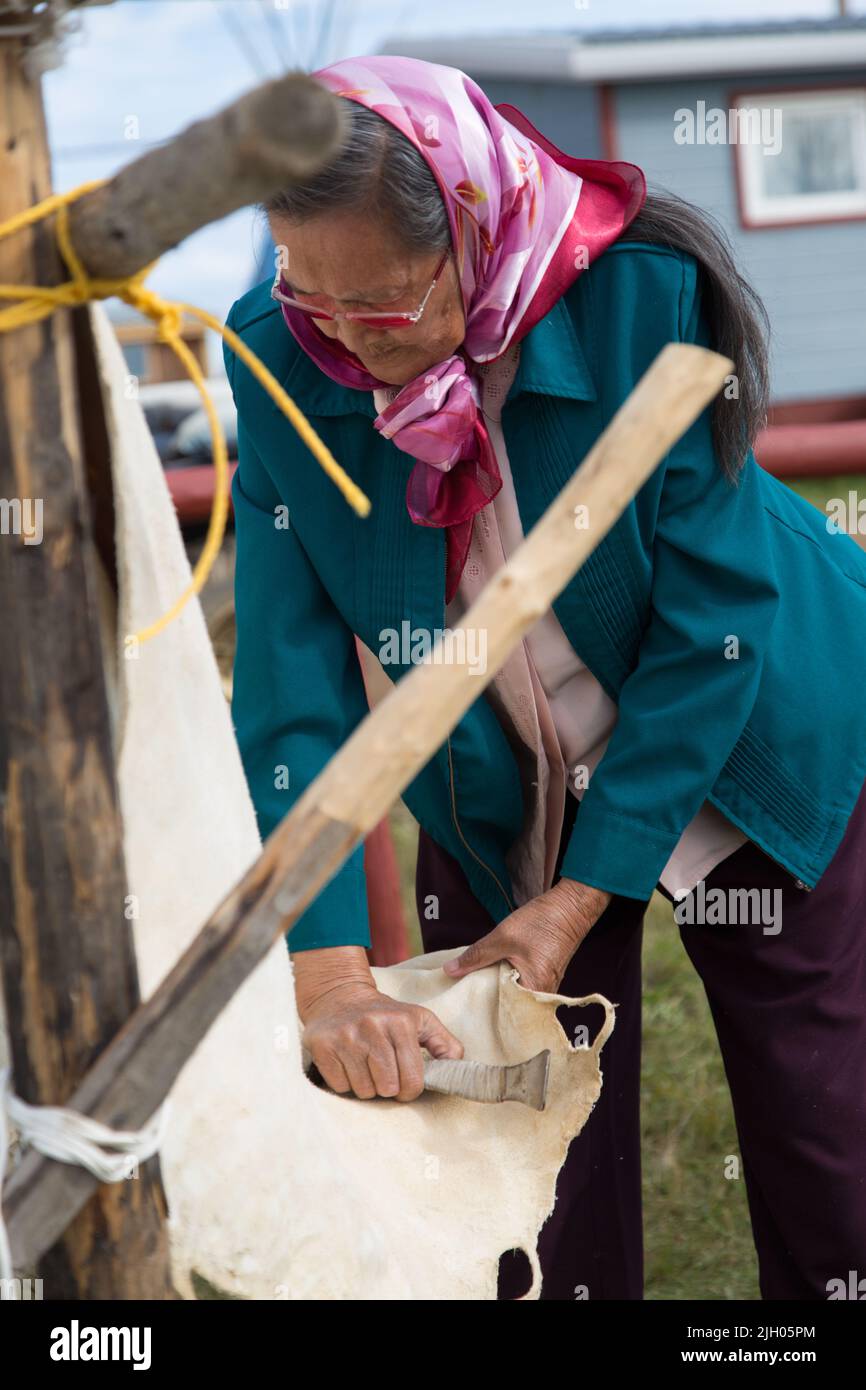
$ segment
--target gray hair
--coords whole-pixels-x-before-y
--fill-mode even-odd
[[[431,168],[422,155],[394,125],[369,108],[347,98],[340,97],[349,114],[347,139],[331,162],[308,181],[290,185],[260,204],[261,211],[299,223],[332,209],[353,209],[384,220],[410,251],[444,250],[452,245],[447,211]]]

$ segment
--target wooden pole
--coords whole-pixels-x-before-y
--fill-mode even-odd
[[[139,1001],[133,944],[124,912],[126,884],[110,731],[95,601],[93,548],[80,439],[71,315],[65,310],[39,324],[0,335],[0,585],[4,644],[0,664],[0,956],[15,1091],[29,1103],[63,1104]],[[160,1299],[173,1296],[158,1159],[142,1164],[136,1179],[98,1187],[54,1247],[42,1246],[40,1273],[47,1299]],[[21,40],[0,40],[0,217],[5,218],[50,194],[50,172],[40,86],[24,77]],[[65,277],[50,235],[41,228],[0,241],[0,281],[49,284]]]
[[[71,240],[86,270],[94,277],[111,278],[128,276],[140,270],[200,228],[274,192],[287,183],[312,173],[338,147],[345,129],[345,114],[333,94],[304,74],[291,74],[255,89],[215,115],[193,124],[165,145],[151,150],[125,167],[102,188],[82,197],[70,209]]]
[[[138,1008],[91,1070],[69,1103],[113,1126],[139,1126],[149,1118],[168,1093],[180,1069],[233,994],[430,757],[495,674],[510,651],[544,612],[620,515],[655,466],[718,391],[734,364],[699,347],[677,344],[664,349],[574,475],[503,569],[496,574],[453,632],[459,652],[459,634],[469,628],[487,632],[487,668],[481,675],[460,661],[417,665],[378,703],[268,839],[257,862],[221,904],[154,994]],[[31,1153],[18,1168],[6,1188],[4,1207],[14,1261],[23,1267],[51,1242],[92,1190],[94,1179],[84,1170],[64,1167]],[[586,508],[587,529],[576,528],[576,507]]]

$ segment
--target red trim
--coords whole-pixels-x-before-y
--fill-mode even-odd
[[[759,464],[777,477],[800,477],[866,473],[866,418],[808,424],[777,424],[770,426],[759,434],[754,451]]]
[[[370,964],[377,966],[388,966],[407,960],[411,953],[405,915],[403,909],[399,870],[389,821],[387,816],[366,835],[364,842],[364,863],[371,945],[367,953]]]
[[[847,397],[782,403],[771,408],[768,427],[759,433],[755,446],[755,455],[762,467],[779,477],[817,476],[866,472],[866,397]],[[181,526],[207,523],[212,510],[214,469],[210,464],[166,469],[166,478]],[[238,464],[232,460],[230,470],[232,476]]]
[[[166,468],[165,474],[170,493],[181,525],[190,525],[209,521],[214,495],[214,470],[211,464],[204,463],[180,468]],[[237,467],[237,461],[229,461],[230,478]],[[231,494],[229,494],[229,505],[231,511]]]
[[[800,400],[780,403],[770,407],[768,425],[803,425],[831,423],[837,421],[866,419],[866,395],[836,398],[822,398],[815,400]]]
[[[782,228],[826,225],[847,222],[860,222],[866,220],[866,213],[838,214],[800,218],[780,218],[769,221],[755,222],[748,217],[745,209],[744,182],[739,142],[732,144],[734,177],[740,223],[744,229],[752,231],[775,230]],[[773,87],[765,86],[738,90],[728,93],[727,99],[728,111],[742,99],[763,95],[780,93],[808,95],[825,92],[834,94],[847,91],[866,92],[866,85],[862,82],[847,82],[837,84],[810,85],[796,84]]]
[[[615,101],[615,90],[611,84],[603,83],[598,85],[598,115],[602,152],[603,156],[606,160],[615,161],[619,159]]]

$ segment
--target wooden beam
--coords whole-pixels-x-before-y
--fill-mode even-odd
[[[179,1071],[234,993],[438,748],[517,643],[545,611],[617,519],[654,467],[718,391],[733,365],[726,359],[698,347],[679,344],[666,346],[571,479],[503,569],[496,574],[453,632],[479,628],[487,633],[487,669],[474,674],[465,662],[418,664],[378,703],[269,837],[257,862],[224,900],[153,995],[137,1009],[93,1067],[71,1100],[75,1108],[115,1126],[134,1127],[146,1122],[167,1095]],[[83,1169],[67,1169],[31,1153],[8,1183],[3,1205],[15,1264],[26,1266],[57,1234],[93,1188],[94,1180]],[[576,527],[576,507],[587,508],[587,529]]]
[[[126,882],[94,586],[94,558],[80,437],[71,315],[64,310],[36,325],[0,335],[0,567],[0,606],[3,616],[0,688],[0,958],[15,1091],[30,1104],[64,1104],[139,1001],[133,944],[124,912]],[[98,1188],[59,1240],[66,1218],[39,1252],[46,1298],[160,1298],[173,1297],[158,1160],[142,1165],[137,1179]],[[6,218],[50,194],[50,173],[40,87],[24,77],[21,40],[0,41],[0,218]],[[64,276],[50,232],[37,227],[0,242],[0,281],[53,284]],[[21,533],[30,511],[31,535]]]
[[[197,122],[163,146],[153,149],[123,168],[109,183],[78,200],[70,209],[70,238],[86,270],[96,278],[124,277],[137,272],[202,227],[277,191],[281,186],[315,172],[345,137],[346,115],[332,93],[305,74],[294,73],[260,86],[217,114]]]

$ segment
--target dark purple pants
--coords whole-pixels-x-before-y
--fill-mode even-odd
[[[812,893],[796,887],[794,879],[750,841],[706,876],[705,889],[781,889],[781,931],[772,935],[759,923],[680,925],[682,942],[705,987],[732,1097],[763,1299],[824,1300],[829,1280],[866,1277],[866,785],[835,856]],[[644,1296],[640,1137],[641,949],[645,902],[615,895],[571,960],[559,990],[574,997],[599,992],[617,1005],[616,1025],[602,1052],[603,1091],[582,1132],[573,1142],[558,1178],[556,1206],[540,1233],[538,1247],[543,1277],[542,1299],[574,1300],[576,1286],[586,1286],[589,1299],[640,1299]],[[415,885],[425,951],[466,945],[492,929],[493,921],[471,891],[458,863],[421,831]],[[528,1263],[515,1252],[506,1252],[500,1263],[499,1299],[516,1298],[528,1288]],[[593,1036],[603,1018],[601,1008],[559,1010],[566,1032],[587,1023]],[[422,901],[431,893],[439,896],[439,920],[425,921]],[[574,803],[569,796],[563,847],[573,821]]]

